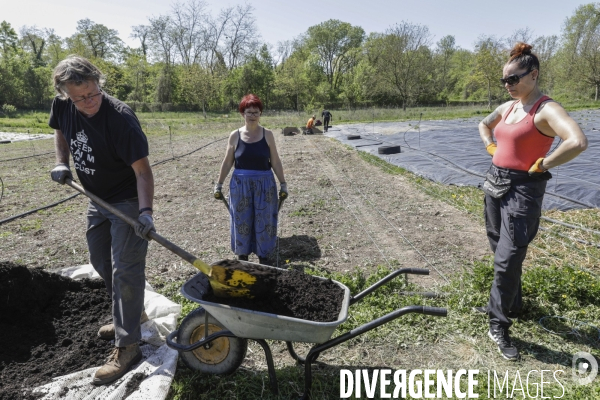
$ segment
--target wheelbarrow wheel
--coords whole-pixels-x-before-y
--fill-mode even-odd
[[[235,371],[242,363],[245,357],[247,350],[247,339],[232,337],[220,337],[205,345],[197,349],[181,353],[181,357],[184,363],[191,369],[206,373],[215,374],[229,374]],[[205,337],[205,314],[208,314],[208,335],[212,334],[221,330],[226,330],[224,326],[202,308],[197,308],[186,316],[180,325],[178,337],[178,343],[184,345],[189,345],[199,341]]]

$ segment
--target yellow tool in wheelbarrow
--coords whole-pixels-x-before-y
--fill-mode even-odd
[[[236,260],[222,260],[215,264],[209,265],[171,242],[154,231],[150,231],[147,236],[182,258],[204,273],[208,278],[215,295],[219,297],[246,297],[250,298],[261,297],[269,293],[277,281],[278,272],[259,265]],[[98,205],[112,213],[125,222],[134,227],[141,223],[123,213],[108,203],[71,180],[67,178],[65,183],[76,190],[85,195]]]

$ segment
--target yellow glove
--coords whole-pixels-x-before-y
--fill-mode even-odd
[[[493,157],[497,149],[497,145],[495,143],[491,143],[485,147],[488,153]]]
[[[548,169],[544,168],[543,163],[544,158],[539,158],[532,166],[528,171],[530,176],[537,176],[546,172],[547,170]]]

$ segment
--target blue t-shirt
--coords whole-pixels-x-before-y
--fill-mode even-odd
[[[134,112],[126,104],[115,98],[103,93],[100,108],[97,114],[88,118],[78,111],[70,99],[64,100],[56,97],[53,102],[49,120],[50,127],[61,131],[69,146],[78,178],[83,187],[110,203],[137,197],[137,188],[135,174],[131,164],[149,155],[147,139]]]

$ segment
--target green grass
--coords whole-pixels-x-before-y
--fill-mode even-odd
[[[479,106],[472,106],[467,104],[462,106],[440,107],[412,107],[405,110],[401,108],[385,108],[377,107],[354,109],[343,109],[331,110],[333,117],[332,124],[344,123],[383,121],[417,121],[422,118],[424,120],[453,119],[487,115],[490,111],[487,107]],[[190,132],[210,126],[217,131],[230,131],[244,124],[238,113],[232,110],[231,112],[208,112],[206,120],[201,112],[137,112],[138,116],[146,133],[150,135],[168,132],[168,126],[175,132]],[[15,132],[46,133],[53,131],[47,126],[49,111],[39,110],[31,111],[17,111],[11,116],[0,116],[0,130]],[[305,125],[309,117],[314,113],[320,118],[321,109],[297,112],[289,111],[265,110],[261,120],[263,125],[270,128],[282,128],[288,126],[300,127]],[[598,103],[590,102],[580,103],[562,103],[563,107],[568,111],[598,108]]]

